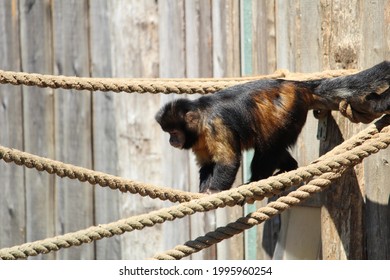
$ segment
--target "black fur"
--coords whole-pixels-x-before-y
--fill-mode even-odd
[[[356,74],[329,79],[324,79],[316,89],[314,92],[315,94],[329,99],[346,100],[358,109],[370,113],[390,113],[390,61],[385,61]]]

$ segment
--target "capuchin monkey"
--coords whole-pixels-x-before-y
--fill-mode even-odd
[[[163,130],[171,135],[169,141],[173,147],[181,149],[192,149],[196,157],[197,162],[200,167],[200,192],[213,192],[225,190],[231,188],[240,165],[242,150],[254,148],[254,155],[251,165],[251,181],[256,181],[273,175],[275,171],[279,173],[289,171],[297,168],[297,162],[290,154],[288,150],[295,142],[305,123],[309,109],[337,109],[340,100],[364,101],[372,112],[382,113],[390,110],[390,62],[384,62],[369,69],[353,75],[329,79],[323,79],[310,81],[268,80],[253,81],[228,88],[213,94],[203,96],[196,100],[178,99],[167,104],[160,109],[155,118]]]

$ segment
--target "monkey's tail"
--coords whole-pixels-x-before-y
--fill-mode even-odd
[[[314,92],[317,95],[327,98],[334,98],[347,99],[358,96],[374,94],[380,95],[384,93],[390,93],[390,61],[385,61],[368,69],[352,75],[328,79],[318,80],[312,82],[319,82],[318,86],[315,87]]]

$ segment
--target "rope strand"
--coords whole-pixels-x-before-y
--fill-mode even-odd
[[[308,74],[296,73],[290,73],[285,70],[276,71],[275,74],[250,77],[227,78],[179,79],[137,79],[115,78],[98,78],[76,77],[47,75],[32,73],[5,71],[0,70],[0,84],[22,85],[56,89],[60,88],[65,89],[96,91],[126,92],[131,93],[135,92],[140,93],[150,93],[154,94],[159,93],[170,94],[168,93],[185,94],[203,94],[214,93],[225,88],[241,83],[244,83],[252,80],[267,79],[275,79],[279,78],[295,80],[306,80],[324,78],[330,78],[355,73],[357,70],[334,70]]]
[[[334,180],[338,179],[341,175],[334,172],[329,173],[325,173],[318,178],[311,181],[308,184],[298,188],[297,190],[290,192],[287,196],[283,196],[252,213],[235,221],[208,233],[206,235],[199,237],[194,240],[188,241],[184,245],[179,245],[170,250],[156,254],[152,259],[163,260],[178,260],[200,251],[243,232],[270,219],[276,215],[300,203],[315,193],[319,192],[330,185]]]
[[[29,168],[34,168],[39,171],[43,172],[44,171],[50,174],[54,174],[62,178],[67,177],[71,179],[76,179],[82,182],[88,182],[93,185],[99,185],[103,187],[108,187],[112,189],[118,189],[122,192],[129,192],[133,194],[139,193],[142,196],[148,196],[152,198],[158,198],[162,200],[168,200],[172,202],[180,202],[189,201],[204,196],[203,194],[186,192],[169,188],[138,182],[130,180],[84,168],[41,157],[17,150],[0,146],[0,159],[1,159],[8,163],[13,162],[18,165],[23,165]]]

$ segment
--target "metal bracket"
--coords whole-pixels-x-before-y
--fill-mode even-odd
[[[317,139],[321,141],[325,141],[327,137],[327,127],[329,111],[323,111],[317,112],[319,111],[314,111],[314,115],[318,120],[317,135]]]

